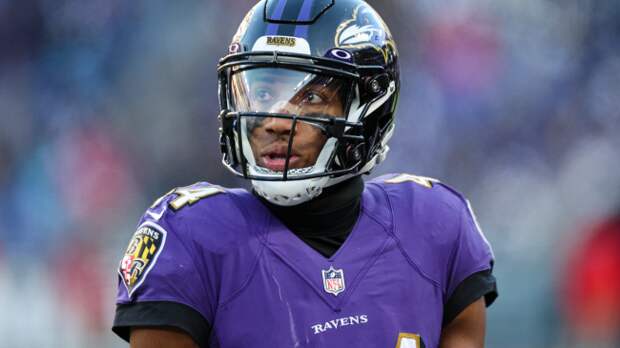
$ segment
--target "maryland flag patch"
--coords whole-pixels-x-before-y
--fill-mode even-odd
[[[154,264],[164,245],[166,235],[164,230],[150,225],[142,225],[134,234],[130,242],[120,263],[119,269],[119,273],[128,292],[130,298],[133,293],[140,285]]]

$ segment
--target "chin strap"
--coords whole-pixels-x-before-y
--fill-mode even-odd
[[[253,180],[252,184],[256,193],[264,198],[271,203],[282,206],[294,206],[311,200],[320,195],[327,182],[328,177],[320,177],[311,179],[281,182],[273,181],[265,181]]]

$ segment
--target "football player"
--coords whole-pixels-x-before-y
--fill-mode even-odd
[[[220,137],[224,165],[232,172],[251,181],[253,190],[229,189],[203,182],[175,189],[158,199],[144,214],[121,261],[114,332],[137,347],[484,347],[485,309],[497,297],[491,248],[480,230],[466,198],[437,180],[408,174],[390,174],[365,182],[361,179],[385,158],[395,123],[394,113],[399,93],[398,53],[391,33],[377,13],[362,0],[262,0],[249,11],[229,46],[229,53],[219,62]]]

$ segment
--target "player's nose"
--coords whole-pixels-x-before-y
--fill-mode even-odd
[[[264,127],[266,132],[279,135],[287,135],[291,134],[292,126],[292,120],[287,118],[273,117],[268,117],[265,122]]]
[[[291,119],[287,118],[277,117],[268,117],[265,121],[265,130],[270,133],[283,134],[290,134],[293,123]],[[274,113],[281,114],[292,115],[296,112],[296,107],[292,104],[287,101],[283,101],[277,103],[272,107],[270,111]]]

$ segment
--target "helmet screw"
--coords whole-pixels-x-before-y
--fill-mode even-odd
[[[375,79],[373,79],[370,83],[370,88],[373,93],[379,93],[381,89],[380,82]]]

